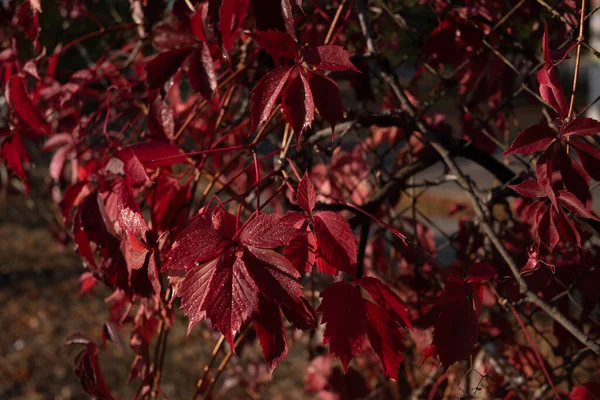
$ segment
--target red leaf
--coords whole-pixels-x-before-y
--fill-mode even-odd
[[[200,215],[191,220],[189,224],[177,237],[167,257],[168,262],[164,265],[163,270],[172,271],[181,270],[185,271],[194,268],[196,264],[204,263],[217,256],[224,249],[227,244],[226,240],[220,235],[216,234],[212,226],[211,219],[206,215]]]
[[[600,398],[600,383],[594,382],[589,382],[582,385],[576,386],[573,388],[569,394],[569,400],[594,400]]]
[[[256,85],[252,91],[250,100],[251,106],[251,113],[250,132],[254,131],[258,125],[266,121],[269,117],[272,111],[276,101],[282,90],[292,70],[290,67],[280,67],[266,74]]]
[[[239,332],[242,325],[253,312],[258,304],[258,288],[249,273],[243,260],[231,248],[224,251],[217,257],[188,271],[182,285],[180,295],[182,299],[181,305],[189,319],[188,334],[196,323],[206,317],[210,321],[214,328],[218,329],[225,337],[233,350],[234,348],[234,336]]]
[[[17,15],[17,22],[26,35],[30,40],[34,42],[37,40],[40,30],[38,10],[34,3],[40,4],[37,0],[33,3],[28,1],[24,1],[20,6]]]
[[[576,151],[585,170],[590,176],[596,180],[600,180],[600,150],[595,146],[589,143],[578,141],[571,141],[571,145]]]
[[[560,241],[560,236],[557,230],[554,219],[554,214],[552,211],[553,206],[548,206],[543,214],[539,223],[538,235],[539,235],[541,243],[542,243],[547,247],[550,252],[552,252],[557,243]]]
[[[354,235],[347,221],[339,214],[329,211],[323,211],[314,216],[314,227],[317,243],[317,268],[320,272],[333,274],[339,271],[344,271],[348,273],[352,276],[355,276],[355,272],[357,257],[357,249]]]
[[[282,103],[284,115],[286,120],[292,127],[296,136],[298,143],[303,132],[310,127],[314,118],[314,104],[312,94],[306,78],[302,74],[299,68],[298,73],[292,80],[283,93]]]
[[[592,219],[599,220],[578,198],[571,193],[563,190],[558,190],[558,200],[561,204],[572,212],[582,217]]]
[[[5,161],[7,167],[24,182],[27,193],[29,189],[28,179],[23,164],[25,162],[29,162],[30,160],[28,152],[19,133],[15,133],[5,138],[0,136],[0,141],[1,145],[0,150],[0,154]]]
[[[147,123],[151,135],[156,139],[170,140],[173,139],[175,132],[175,126],[173,112],[166,102],[157,97],[151,105],[149,111]]]
[[[281,310],[277,304],[261,298],[258,308],[258,312],[255,319],[255,329],[261,345],[263,353],[271,374],[279,362],[287,357],[288,351],[285,328],[282,319]]]
[[[312,214],[312,212],[316,202],[316,194],[314,186],[309,177],[306,172],[298,185],[296,195],[296,200],[299,206],[303,208],[308,214]]]
[[[317,311],[323,312],[322,323],[326,324],[323,340],[323,344],[329,343],[329,352],[339,357],[345,370],[347,370],[348,365],[352,358],[359,353],[365,338],[366,328],[366,310],[365,303],[361,297],[359,291],[350,284],[343,282],[338,282],[329,286],[321,293],[322,301]]]
[[[537,198],[546,197],[546,193],[540,186],[537,181],[533,180],[526,180],[521,183],[517,185],[506,185],[510,188],[522,196],[528,198]]]
[[[122,171],[137,182],[144,182],[150,178],[145,171],[146,168],[155,168],[185,162],[185,157],[181,152],[178,147],[172,144],[158,141],[152,141],[131,146],[121,150],[114,155],[123,162]],[[107,168],[114,171],[117,166],[113,161]]]
[[[467,299],[460,302],[450,303],[439,315],[434,324],[433,343],[441,360],[443,365],[446,369],[457,361],[467,358],[473,347],[477,342],[478,329],[476,316],[471,301]]]
[[[591,136],[600,133],[600,122],[595,120],[591,118],[576,118],[566,125],[561,129],[561,137],[580,136]]]
[[[391,315],[398,324],[412,329],[412,325],[408,317],[407,308],[406,304],[402,300],[390,287],[379,280],[379,279],[371,277],[363,277],[355,282],[366,291],[381,308]]]
[[[558,165],[561,177],[567,191],[572,193],[584,203],[586,203],[592,197],[589,191],[590,177],[580,164],[572,159],[562,146],[558,146],[554,156],[554,161],[558,161]]]
[[[193,33],[199,41],[207,42],[207,37],[206,33],[205,22],[207,18],[208,8],[208,3],[200,3],[197,7],[196,11],[190,20],[190,26]]]
[[[295,30],[292,8],[290,0],[256,0],[254,3],[254,15],[257,29],[262,31],[273,30],[277,30],[282,32],[286,32],[295,40],[297,40]]]
[[[321,117],[327,121],[331,126],[333,133],[336,123],[342,119],[344,110],[338,86],[331,78],[314,71],[307,71],[307,78],[313,98],[314,104]]]
[[[110,400],[114,399],[109,390],[101,370],[98,356],[100,352],[100,348],[95,344],[89,341],[89,339],[84,338],[80,339],[69,339],[67,344],[83,344],[87,347],[77,355],[75,359],[75,373],[79,378],[84,391],[93,397],[106,400]]]
[[[374,351],[380,360],[384,374],[394,380],[398,380],[398,370],[401,362],[404,359],[402,353],[406,350],[403,343],[404,335],[398,326],[392,322],[393,318],[382,308],[368,301],[363,300],[366,310],[366,329],[369,341]]]
[[[519,133],[517,137],[513,142],[508,150],[504,154],[505,156],[513,154],[531,154],[544,149],[553,141],[556,135],[552,129],[546,125],[536,124]]]
[[[569,106],[564,94],[564,93],[556,67],[549,67],[547,65],[538,71],[537,78],[540,85],[539,90],[541,97],[552,106],[562,119],[566,119],[568,115],[568,110]]]
[[[163,52],[159,54],[146,64],[146,68],[148,85],[149,89],[157,89],[162,88],[167,81],[178,71],[186,59],[192,51],[190,48],[182,48]]]
[[[240,235],[240,242],[248,246],[252,246],[260,248],[273,248],[285,245],[302,232],[298,231],[306,217],[301,213],[291,212],[283,216],[268,214],[261,214],[247,223]]]
[[[35,134],[41,133],[48,134],[50,129],[49,125],[39,112],[31,100],[27,92],[23,78],[18,75],[14,75],[9,81],[7,87],[8,91],[7,96],[8,102],[24,122],[28,124]]]
[[[316,240],[313,234],[309,230],[305,234],[297,237],[291,240],[285,248],[284,255],[298,271],[299,273],[304,274],[310,272],[315,261]]]
[[[211,98],[213,93],[217,87],[217,78],[214,71],[213,62],[208,44],[204,43],[203,42],[201,50],[195,50],[190,56],[190,62],[187,72],[190,84],[194,90],[200,93],[207,99]]]
[[[307,63],[318,68],[331,71],[341,71],[348,70],[356,72],[361,72],[350,62],[349,58],[353,55],[350,52],[346,51],[343,47],[334,45],[326,45],[315,48],[307,48],[303,49],[304,58]]]
[[[475,283],[479,283],[488,280],[492,279],[496,276],[496,272],[494,268],[490,265],[486,263],[477,263],[471,264],[468,268],[466,278],[466,282],[471,284]]]
[[[231,48],[246,17],[249,4],[249,0],[226,0],[220,1],[214,0],[210,0],[208,11],[209,18],[214,28],[216,35],[224,50],[227,51]]]
[[[278,30],[268,30],[266,31],[256,31],[250,36],[256,41],[258,45],[266,51],[269,55],[288,59],[299,60],[298,44],[295,39],[291,37],[288,33],[282,32]]]
[[[554,219],[556,223],[557,229],[561,237],[576,245],[580,247],[581,245],[581,239],[578,231],[574,224],[566,215],[562,209],[559,209],[557,212],[553,207],[552,212],[555,213]]]

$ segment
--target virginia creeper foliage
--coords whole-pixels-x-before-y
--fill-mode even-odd
[[[578,22],[589,18],[579,1],[528,2],[415,0],[407,1],[198,0],[101,2],[10,0],[2,8],[1,80],[4,86],[0,140],[2,189],[50,199],[57,218],[52,227],[58,239],[75,247],[82,260],[81,302],[101,285],[109,289],[110,316],[99,339],[74,333],[67,343],[79,348],[74,371],[89,396],[112,400],[114,387],[103,376],[99,354],[126,331],[134,356],[128,380],[137,384],[136,398],[166,397],[161,388],[162,365],[169,352],[167,332],[185,314],[188,335],[197,330],[216,332],[217,347],[229,352],[222,366],[199,370],[195,398],[215,398],[223,367],[257,339],[270,375],[295,346],[307,346],[306,392],[329,398],[441,398],[452,391],[509,399],[553,396],[584,400],[600,394],[597,378],[571,379],[570,374],[583,359],[598,369],[600,222],[593,209],[594,189],[600,179],[599,121],[585,116],[575,87],[565,89],[558,70],[570,60],[579,64],[583,47]],[[445,183],[457,188],[463,197],[453,203],[421,208],[424,193]],[[464,173],[458,157],[494,176],[483,185]],[[56,17],[76,33],[52,37]],[[540,319],[554,339],[540,351]],[[450,218],[458,225],[453,235],[436,226]],[[36,184],[34,169],[45,170],[48,180]],[[437,171],[434,178],[418,175],[428,170]],[[514,123],[526,113],[527,124]]]

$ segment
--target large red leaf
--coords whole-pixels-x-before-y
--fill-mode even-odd
[[[355,282],[361,287],[372,297],[374,301],[390,315],[399,325],[408,327],[412,330],[412,325],[408,317],[407,309],[409,309],[399,296],[387,285],[378,279],[373,277],[364,277]]]
[[[249,5],[249,0],[209,0],[208,15],[217,37],[223,48],[226,52],[232,47],[240,29],[245,19]]]
[[[326,324],[323,340],[323,344],[329,343],[329,352],[339,357],[345,370],[353,357],[359,353],[365,338],[366,328],[366,310],[365,303],[361,297],[359,291],[350,284],[343,282],[337,282],[328,287],[321,293],[322,301],[317,311],[322,312],[323,314],[322,322]]]
[[[256,316],[254,326],[263,351],[263,353],[271,374],[279,362],[287,357],[288,351],[288,347],[286,337],[286,331],[282,320],[282,316],[280,308],[276,303],[261,298],[258,308],[258,312]]]
[[[146,68],[148,85],[149,89],[157,89],[162,88],[165,83],[178,71],[186,59],[193,50],[189,48],[182,48],[163,52],[159,54],[146,64]]]
[[[306,79],[302,74],[301,69],[297,69],[297,74],[284,91],[282,101],[283,110],[285,118],[292,128],[296,136],[298,143],[303,132],[310,127],[314,118],[314,102],[311,90]]]
[[[270,30],[266,31],[255,31],[251,36],[257,43],[261,47],[270,55],[289,59],[298,60],[299,58],[298,43],[288,33],[277,30]]]
[[[377,355],[381,362],[382,368],[385,374],[392,379],[396,380],[398,377],[398,370],[401,362],[404,359],[402,353],[406,350],[403,343],[404,335],[398,326],[394,321],[393,317],[381,307],[363,299],[366,310],[366,329],[369,341],[374,351]]]
[[[457,361],[467,358],[474,345],[477,343],[477,337],[478,333],[477,320],[471,301],[467,299],[460,302],[456,302],[449,304],[438,316],[434,324],[433,343],[441,360],[443,365],[446,369]]]
[[[213,93],[217,87],[217,78],[214,70],[213,61],[208,44],[203,43],[201,49],[197,49],[190,55],[189,60],[190,60],[187,72],[190,84],[194,90],[202,94],[206,98],[211,98]]]
[[[598,219],[576,196],[569,192],[562,190],[558,190],[558,201],[565,207],[572,212],[582,217],[587,218],[598,220]]]
[[[27,123],[34,133],[38,134],[42,133],[47,134],[49,133],[50,127],[47,121],[42,116],[31,100],[27,92],[23,78],[18,75],[14,75],[9,81],[7,87],[8,90],[7,97],[9,103],[15,111],[25,123]]]
[[[313,98],[314,104],[322,119],[325,119],[331,126],[333,132],[335,128],[336,123],[342,119],[344,110],[339,89],[336,83],[330,78],[316,71],[307,71],[307,78]]]
[[[535,180],[526,180],[521,183],[517,185],[508,185],[510,188],[522,196],[529,198],[535,198],[546,197],[545,191],[540,187],[539,183]]]
[[[544,149],[553,141],[556,135],[554,131],[547,125],[536,124],[520,132],[509,148],[503,155],[520,154],[531,154]]]
[[[254,131],[258,125],[264,122],[268,119],[283,88],[292,70],[290,67],[280,67],[266,74],[257,84],[252,91],[250,100],[251,106],[251,113],[250,132]]]
[[[568,111],[569,105],[564,94],[564,93],[558,72],[556,67],[548,67],[547,65],[538,71],[537,77],[539,84],[539,91],[542,98],[551,105],[560,116],[561,118],[566,119],[568,115]]]
[[[600,181],[600,149],[593,145],[592,144],[579,141],[571,141],[571,146],[575,149],[586,172],[593,178]]]
[[[561,136],[567,137],[574,136],[591,136],[600,133],[600,122],[595,120],[591,118],[576,118],[569,123],[564,126],[561,130]]]
[[[329,211],[325,211],[319,213],[314,216],[314,227],[317,243],[317,268],[321,272],[333,274],[339,271],[345,271],[354,277],[357,258],[357,249],[354,235],[348,223],[340,214]]]
[[[321,69],[332,71],[341,71],[348,70],[356,72],[361,72],[350,62],[349,58],[353,55],[350,52],[346,51],[343,47],[335,45],[326,45],[315,48],[307,48],[303,49],[304,58],[307,63]]]

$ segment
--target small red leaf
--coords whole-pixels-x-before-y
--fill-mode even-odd
[[[544,149],[553,141],[556,135],[552,129],[546,125],[537,124],[530,127],[519,133],[517,137],[513,142],[508,150],[504,154],[505,156],[513,154],[531,154]]]
[[[329,286],[321,293],[322,301],[317,311],[323,313],[322,323],[326,324],[323,340],[323,344],[329,343],[329,352],[339,357],[345,370],[347,370],[348,365],[352,358],[359,353],[365,338],[366,328],[366,309],[365,304],[358,290],[348,283],[342,282],[338,282]]]
[[[339,271],[344,271],[355,277],[355,271],[357,258],[357,249],[354,235],[347,221],[339,214],[329,211],[324,211],[314,216],[314,229],[317,242],[317,268],[320,272],[333,274]]]
[[[163,52],[159,54],[146,64],[146,68],[148,85],[149,89],[157,89],[162,88],[165,83],[178,71],[186,59],[192,51],[190,48],[182,48]]]
[[[286,258],[289,260],[299,273],[304,274],[310,272],[315,261],[316,244],[316,240],[313,234],[309,230],[307,233],[299,236],[290,241],[286,247],[284,253]]]
[[[175,125],[173,113],[170,107],[161,99],[157,97],[150,107],[147,123],[148,124],[148,128],[152,136],[156,139],[170,140],[173,139],[175,132]]]
[[[506,185],[510,188],[519,194],[524,197],[531,198],[535,198],[546,197],[546,194],[537,181],[533,180],[526,180],[521,183],[517,185]]]
[[[196,50],[189,56],[190,62],[187,71],[190,84],[194,90],[200,93],[207,99],[211,98],[213,93],[217,87],[217,78],[214,70],[213,61],[208,44],[204,43],[203,42],[201,50]]]
[[[492,279],[496,276],[496,272],[494,268],[490,265],[486,263],[477,263],[471,264],[468,268],[466,278],[466,282],[471,284],[475,283],[479,283],[488,280]]]
[[[287,33],[276,30],[269,30],[267,31],[256,31],[250,36],[256,41],[258,45],[266,51],[269,55],[289,59],[298,60],[299,58],[298,43]]]
[[[280,67],[266,74],[256,85],[252,91],[250,100],[251,106],[251,113],[250,132],[254,131],[258,125],[264,122],[268,119],[283,88],[292,70],[290,67]]]
[[[34,133],[38,134],[42,133],[47,134],[49,133],[50,127],[47,121],[42,116],[31,100],[27,92],[23,78],[17,74],[10,79],[7,86],[8,90],[7,97],[9,103],[24,122],[27,123]]]
[[[366,310],[366,329],[369,341],[373,350],[377,355],[381,362],[382,368],[386,376],[394,380],[398,380],[398,370],[401,362],[404,359],[402,353],[406,350],[403,342],[404,336],[398,325],[392,323],[393,317],[382,308],[368,301],[363,300]]]
[[[554,213],[552,212],[553,206],[548,206],[545,211],[540,220],[539,225],[538,234],[540,238],[541,243],[545,245],[551,253],[552,252],[557,243],[560,241],[560,236],[557,230],[554,219]]]
[[[321,117],[331,125],[332,133],[335,128],[336,123],[342,119],[344,110],[339,89],[336,83],[330,78],[318,72],[312,71],[307,71],[307,77],[315,106]]]
[[[360,72],[352,63],[349,59],[352,55],[350,52],[346,51],[343,47],[334,45],[326,45],[315,48],[307,48],[303,49],[304,58],[307,63],[318,68],[331,71],[341,71],[348,70],[356,72]]]
[[[564,93],[556,67],[550,67],[547,65],[538,71],[537,77],[539,84],[539,91],[542,98],[552,106],[562,119],[566,119],[568,116],[568,110],[569,106]]]
[[[276,303],[261,298],[258,308],[258,312],[255,319],[255,329],[261,345],[263,353],[271,374],[279,362],[287,357],[288,351],[288,347],[286,337],[286,331],[282,320],[282,316],[280,308]]]
[[[301,70],[297,69],[298,73],[291,81],[283,93],[282,102],[283,110],[286,121],[290,124],[299,144],[300,138],[304,131],[310,127],[314,118],[314,104],[311,90],[306,79],[302,74]]]
[[[582,217],[592,219],[599,220],[576,196],[569,192],[562,190],[558,190],[558,200],[561,204],[572,212]]]
[[[296,198],[298,205],[304,209],[308,214],[312,214],[312,212],[316,202],[316,194],[314,186],[309,177],[306,172],[298,185],[296,194]]]
[[[412,329],[412,325],[408,317],[407,309],[409,309],[402,300],[392,289],[377,278],[369,277],[363,277],[355,282],[366,291],[380,307],[388,312],[395,320],[399,324]]]

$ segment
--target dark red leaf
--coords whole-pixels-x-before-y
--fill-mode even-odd
[[[298,185],[296,195],[296,200],[299,206],[303,208],[308,214],[312,214],[312,212],[316,202],[316,194],[314,186],[309,177],[306,172]]]
[[[561,204],[572,212],[582,217],[592,219],[599,220],[576,196],[569,192],[562,190],[558,190],[558,200]]]
[[[314,229],[317,242],[317,268],[320,272],[333,274],[339,271],[344,271],[348,273],[352,276],[355,276],[357,249],[354,235],[347,221],[339,214],[329,211],[323,211],[314,216]]]
[[[298,44],[294,38],[287,33],[276,30],[269,30],[267,31],[255,31],[251,36],[261,48],[263,48],[270,56],[281,57],[288,59],[298,60],[299,58]]]
[[[277,30],[282,32],[286,32],[295,40],[297,40],[295,30],[292,7],[290,0],[258,0],[254,2],[254,15],[257,29],[262,31],[273,30]]]
[[[205,42],[207,41],[206,29],[205,24],[207,20],[208,8],[208,3],[199,3],[197,7],[196,11],[190,20],[190,26],[193,33],[198,40]]]
[[[150,133],[155,139],[164,140],[169,140],[173,139],[175,132],[175,126],[173,112],[167,103],[158,97],[157,97],[151,105],[149,111],[147,123]]]
[[[496,275],[496,271],[492,266],[487,263],[476,263],[469,265],[466,277],[466,282],[471,284],[475,283],[479,283],[488,280],[493,279]]]
[[[578,141],[571,141],[571,145],[576,151],[585,170],[590,176],[596,180],[600,180],[600,150],[595,146],[589,143]]]
[[[255,319],[255,329],[261,345],[263,353],[271,374],[279,362],[287,357],[288,351],[288,347],[286,337],[286,331],[282,319],[282,315],[279,306],[275,303],[261,298],[258,308],[258,312]]]
[[[561,129],[561,137],[580,136],[591,136],[600,133],[600,122],[595,120],[591,118],[576,118],[566,125]]]
[[[569,156],[562,146],[557,147],[557,155],[555,152],[554,161],[558,161],[558,168],[560,172],[562,180],[566,188],[566,190],[571,192],[584,203],[591,199],[591,195],[589,189],[590,179],[587,173],[581,165]]]
[[[569,394],[569,400],[595,400],[600,398],[600,383],[596,382],[589,382],[582,385],[575,386]]]
[[[366,328],[366,310],[365,303],[361,297],[359,291],[350,284],[343,282],[338,282],[329,286],[321,293],[322,301],[317,311],[323,312],[322,323],[326,324],[323,340],[323,344],[329,344],[329,352],[339,357],[345,370],[347,370],[348,365],[352,358],[360,352],[365,338]]]
[[[21,29],[23,29],[24,33],[30,40],[35,42],[37,39],[40,31],[39,18],[38,14],[42,9],[38,10],[39,7],[34,6],[34,3],[40,4],[36,0],[33,4],[29,1],[24,1],[19,7],[17,18],[17,22]]]
[[[186,161],[185,157],[177,146],[169,143],[154,141],[142,143],[128,147],[119,151],[115,155],[123,164],[122,168],[124,173],[131,177],[134,181],[142,182],[150,179],[146,173],[145,168],[151,168],[149,169],[181,163]],[[113,162],[108,168],[114,171],[118,170],[118,166]]]
[[[239,31],[245,19],[249,5],[249,0],[210,0],[208,11],[209,19],[213,25],[217,37],[223,48],[226,52],[232,47]]]
[[[29,154],[25,145],[19,133],[14,133],[6,138],[2,137],[0,150],[0,155],[4,160],[9,170],[10,170],[24,182],[27,193],[29,188],[27,175],[23,164],[30,161]]]
[[[41,133],[48,134],[50,130],[50,127],[48,123],[42,116],[31,100],[26,89],[24,79],[18,75],[14,75],[9,81],[7,87],[8,91],[7,96],[8,102],[24,122],[27,123],[34,133],[39,134]]]
[[[516,192],[522,196],[529,198],[535,198],[546,197],[546,193],[544,191],[540,186],[537,181],[533,180],[526,180],[521,183],[517,185],[506,185]]]
[[[182,48],[163,52],[159,54],[146,64],[146,68],[148,85],[149,89],[157,89],[162,88],[167,81],[178,71],[186,59],[192,51],[190,48]]]
[[[552,211],[552,206],[548,206],[543,214],[539,223],[538,234],[540,238],[541,243],[547,247],[550,252],[552,252],[557,243],[560,241],[560,236],[556,227],[554,219],[554,214]]]
[[[83,390],[90,395],[97,398],[105,400],[110,400],[114,399],[109,390],[101,370],[98,356],[100,351],[97,345],[87,339],[85,344],[82,340],[76,341],[72,339],[67,342],[69,344],[82,344],[86,346],[86,349],[80,352],[75,359],[75,373],[80,380]]]
[[[315,261],[316,244],[316,240],[313,234],[309,230],[305,234],[298,236],[291,240],[285,248],[285,257],[289,260],[299,273],[304,274],[310,272]]]
[[[382,308],[368,301],[364,300],[366,312],[366,329],[369,341],[374,351],[380,360],[384,374],[394,380],[398,380],[398,370],[401,362],[404,359],[402,353],[406,350],[403,343],[404,335],[396,323],[392,322],[394,318]]]
[[[343,47],[335,45],[326,45],[315,48],[306,48],[302,50],[305,61],[309,64],[318,68],[331,71],[341,71],[348,70],[356,72],[360,72],[352,63],[349,59],[352,55],[350,52],[346,51]]]
[[[473,347],[477,342],[478,331],[477,320],[471,301],[467,299],[462,301],[449,304],[438,316],[434,324],[433,342],[444,368],[448,368],[457,361],[467,358]]]
[[[557,229],[561,237],[578,246],[581,246],[581,239],[578,231],[574,224],[567,216],[561,208],[557,212],[553,207],[552,211],[555,215],[554,214],[554,219],[556,223]]]
[[[566,119],[567,117],[569,105],[566,99],[558,73],[557,68],[546,65],[538,71],[537,78],[540,86],[539,89],[541,97],[552,106],[562,119]]]
[[[412,325],[409,319],[407,311],[408,308],[402,300],[390,287],[379,280],[379,279],[371,277],[363,277],[355,282],[366,291],[380,307],[392,316],[397,323],[408,328],[412,329]]]
[[[314,105],[322,119],[324,119],[331,125],[332,133],[335,128],[336,123],[342,119],[344,110],[339,89],[336,83],[330,78],[318,72],[312,71],[307,71],[307,78],[313,98]]]
[[[252,91],[250,100],[251,106],[251,113],[250,132],[254,131],[258,125],[264,122],[268,119],[283,88],[292,70],[290,67],[280,67],[266,74],[257,84]]]
[[[189,57],[190,61],[187,72],[190,84],[194,90],[202,94],[206,98],[211,98],[213,93],[217,87],[217,78],[215,73],[212,59],[208,44],[204,43],[203,42],[201,50],[197,49]]]
[[[519,133],[517,137],[513,142],[508,150],[503,155],[520,154],[531,154],[544,149],[553,141],[556,135],[554,131],[549,126],[538,124],[530,127]]]
[[[286,88],[283,93],[282,102],[283,110],[286,121],[292,127],[297,139],[298,143],[304,131],[310,127],[314,118],[314,104],[311,90],[306,79],[302,74],[300,69],[298,69],[298,74],[294,77]]]

